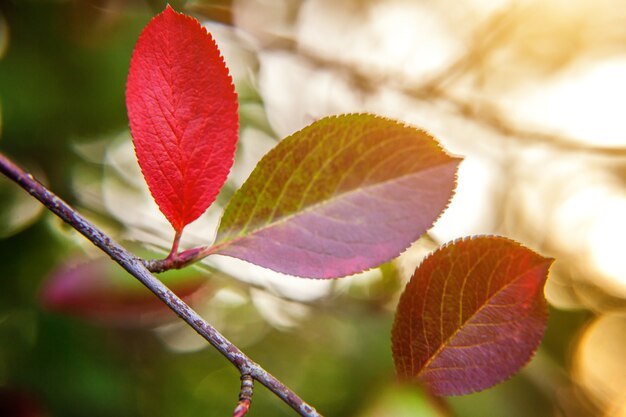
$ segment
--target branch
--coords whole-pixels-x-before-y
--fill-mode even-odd
[[[141,259],[129,252],[83,217],[66,203],[50,191],[6,157],[0,152],[0,172],[19,185],[51,211],[79,232],[136,278],[234,365],[240,372],[242,376],[248,376],[258,381],[272,392],[302,416],[309,417],[322,417],[314,408],[305,402],[285,385],[253,361],[209,324],[159,280],[147,270]]]

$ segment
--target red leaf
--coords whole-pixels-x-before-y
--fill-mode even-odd
[[[98,259],[77,264],[68,263],[61,266],[48,277],[41,290],[40,299],[43,306],[49,310],[78,317],[95,322],[128,326],[149,325],[170,321],[175,317],[168,307],[136,281],[130,281],[122,269],[108,259]],[[173,291],[188,302],[194,297],[202,295],[202,290],[206,282],[206,278],[196,273],[186,276],[184,272],[178,270],[168,283]]]
[[[176,12],[168,5],[164,12],[154,18],[141,33],[132,56],[126,90],[126,102],[133,140],[138,161],[151,193],[160,209],[177,232],[201,215],[214,201],[232,166],[238,131],[237,99],[230,76],[215,42],[197,20]]]
[[[441,248],[430,256],[418,267],[400,299],[392,332],[392,347],[396,370],[402,379],[417,379],[431,389],[435,395],[460,395],[487,388],[511,376],[531,358],[541,341],[547,321],[547,308],[543,293],[543,289],[552,260],[541,256],[511,240],[499,237],[478,237],[454,242]]]
[[[423,131],[392,120],[368,114],[349,114],[324,118],[283,140],[261,160],[246,182],[235,194],[225,210],[216,239],[216,253],[232,256],[284,273],[311,278],[334,278],[356,273],[379,265],[397,256],[429,229],[447,205],[453,193],[456,172],[460,159],[447,155],[433,138]]]

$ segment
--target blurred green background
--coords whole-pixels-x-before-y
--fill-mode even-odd
[[[237,372],[227,361],[174,324],[176,319],[163,310],[150,320],[139,320],[136,311],[123,310],[117,318],[90,316],[86,309],[65,310],[42,302],[42,289],[53,277],[64,276],[67,259],[85,262],[98,256],[79,236],[33,202],[17,186],[0,177],[0,416],[230,416],[237,400],[239,381]],[[196,305],[253,358],[327,416],[477,416],[604,416],[606,406],[590,397],[571,374],[575,342],[593,316],[584,305],[571,309],[551,309],[548,331],[538,355],[527,368],[507,382],[485,392],[441,401],[430,399],[418,389],[395,385],[389,338],[394,306],[403,279],[396,265],[388,265],[365,284],[332,284],[324,295],[301,303],[262,297],[263,286],[241,282],[216,271],[214,265],[190,273],[197,282],[208,283],[205,294],[195,299]],[[124,86],[132,48],[142,28],[165,4],[159,1],[51,1],[17,0],[0,2],[0,149],[47,184],[52,190],[114,236],[124,238],[136,225],[110,213],[99,197],[114,163],[106,159],[119,142],[129,143],[124,102]],[[272,141],[282,134],[276,113],[267,115],[265,105],[274,101],[266,91],[268,60],[277,51],[310,57],[284,25],[316,4],[333,12],[331,2],[280,1],[271,6],[259,2],[199,1],[172,2],[174,7],[217,25],[215,30],[227,32],[237,25],[248,60],[232,61],[242,112],[242,130],[260,132]],[[287,416],[295,413],[259,385],[256,389],[250,416]],[[127,291],[141,292],[121,270],[96,268],[89,275],[105,275]],[[312,119],[335,108],[307,104],[302,112]],[[266,298],[277,312],[290,318],[286,324],[264,312]],[[246,137],[239,154],[256,147],[254,138]],[[326,62],[314,59],[309,69],[325,71]],[[361,75],[350,86],[368,92]],[[138,246],[131,237],[128,244],[136,251],[153,254]],[[168,241],[169,229],[153,233]],[[615,296],[612,305],[623,309],[622,298]],[[249,23],[256,17],[265,34]],[[167,278],[174,286],[184,273]],[[329,87],[329,97],[340,90]],[[284,114],[285,124],[291,126],[288,114]],[[134,207],[130,196],[127,210]],[[559,252],[546,243],[552,254]],[[302,94],[292,89],[289,96]]]

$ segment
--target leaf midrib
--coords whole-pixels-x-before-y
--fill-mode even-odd
[[[224,241],[217,240],[213,247],[216,249],[211,252],[216,254],[221,250],[227,248],[232,245],[251,236],[261,232],[281,225],[297,217],[309,214],[313,212],[321,207],[339,199],[347,198],[353,194],[359,193],[367,190],[385,186],[392,183],[417,175],[421,175],[429,171],[439,169],[447,165],[458,163],[458,158],[451,158],[450,160],[430,166],[426,169],[409,173],[365,187],[356,188],[339,194],[335,194],[328,198],[306,207],[302,210],[281,217],[275,221],[264,225],[244,235],[239,235]]]

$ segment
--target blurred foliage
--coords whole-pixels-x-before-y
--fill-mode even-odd
[[[24,1],[3,3],[2,13],[7,23],[9,40],[6,54],[0,67],[0,91],[2,91],[3,115],[2,147],[16,158],[43,167],[53,186],[61,195],[67,195],[70,170],[76,162],[76,156],[69,148],[69,143],[92,140],[96,136],[120,130],[127,124],[124,103],[124,87],[130,54],[136,37],[150,17],[149,10],[138,9],[127,14],[117,10],[100,9],[94,4],[89,7],[73,2]]]
[[[106,327],[42,310],[38,291],[48,275],[68,258],[87,251],[80,237],[46,212],[4,232],[5,217],[15,206],[18,191],[2,178],[0,188],[0,257],[0,415],[18,415],[16,410],[38,410],[28,415],[73,417],[86,416],[230,416],[237,397],[239,377],[235,369],[211,348],[182,354],[167,348],[151,329]],[[54,1],[17,0],[0,2],[0,88],[1,116],[0,149],[45,180],[55,192],[71,203],[82,203],[84,196],[75,194],[79,190],[99,194],[97,181],[89,187],[74,188],[77,173],[105,170],[101,165],[86,163],[76,145],[96,145],[127,130],[124,102],[124,87],[131,51],[141,29],[164,1],[98,0]],[[552,310],[546,337],[536,360],[518,375],[492,390],[438,402],[416,389],[395,386],[389,339],[394,295],[399,287],[393,267],[385,266],[383,277],[368,287],[350,287],[344,292],[341,281],[336,294],[309,306],[311,314],[285,332],[269,327],[260,329],[258,337],[241,348],[327,416],[508,416],[595,415],[594,405],[582,404],[569,392],[570,382],[567,374],[573,341],[590,317],[589,313]],[[260,385],[255,391],[251,416],[290,416],[294,413]],[[222,22],[231,22],[230,1],[170,2]],[[118,232],[120,225],[102,212],[87,212],[90,217]],[[284,45],[284,27],[276,27],[277,40],[271,45]],[[249,118],[258,117],[257,107],[241,106]],[[211,277],[209,282],[224,285],[224,280]],[[235,344],[246,339],[234,333]],[[259,312],[246,310],[245,314],[258,316]],[[241,333],[253,333],[244,324]],[[285,15],[292,16],[293,1]],[[318,117],[314,110],[307,117]]]

